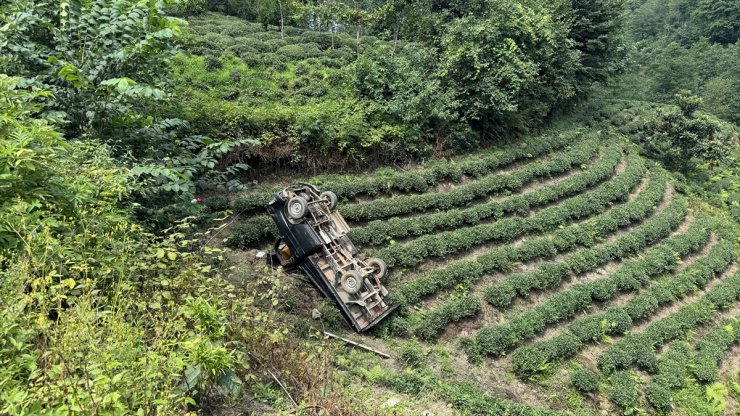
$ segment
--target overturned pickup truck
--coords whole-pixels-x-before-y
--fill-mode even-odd
[[[363,332],[374,326],[394,310],[385,300],[388,292],[381,282],[388,269],[381,259],[373,258],[363,261],[357,257],[357,250],[347,235],[349,227],[343,217],[336,211],[337,197],[333,192],[328,191],[321,193],[314,185],[298,184],[282,190],[265,207],[277,226],[279,236],[267,260],[271,267],[282,266],[285,270],[298,269],[307,275],[311,283],[325,296],[334,300],[346,321],[357,332]]]

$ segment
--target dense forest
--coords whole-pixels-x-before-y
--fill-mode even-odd
[[[0,3],[0,415],[465,414],[662,414],[723,415],[740,409],[740,274],[736,273],[740,225],[740,3],[728,0],[407,0],[24,0]],[[380,257],[390,269],[388,287],[399,312],[364,336],[349,333],[334,305],[280,269],[270,270],[259,257],[278,233],[263,207],[278,190],[300,180],[334,191],[361,254]],[[345,346],[321,335],[328,329],[391,353],[389,360]]]

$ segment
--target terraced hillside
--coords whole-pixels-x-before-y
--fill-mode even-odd
[[[356,362],[345,369],[367,381],[405,396],[409,403],[399,411],[414,413],[414,396],[428,395],[442,403],[433,414],[547,414],[551,412],[665,412],[677,409],[686,414],[722,414],[738,408],[738,342],[740,338],[740,273],[737,267],[737,227],[709,215],[681,192],[681,185],[654,163],[641,157],[627,139],[615,134],[573,129],[450,161],[434,161],[416,169],[365,176],[304,178],[340,196],[339,210],[353,227],[351,238],[365,255],[382,257],[391,269],[386,282],[394,302],[402,305],[398,315],[362,341],[394,352],[394,359],[381,363],[371,356],[352,354]],[[244,251],[265,248],[276,231],[261,209],[277,188],[264,187],[232,201],[237,221],[226,244]]]

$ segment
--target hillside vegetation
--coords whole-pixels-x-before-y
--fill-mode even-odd
[[[616,57],[620,49],[618,4],[609,1],[554,7],[510,1],[495,1],[472,5],[433,6],[423,1],[416,4],[391,3],[375,11],[369,6],[353,11],[367,17],[367,22],[354,30],[345,10],[322,18],[322,3],[297,15],[292,26],[277,27],[278,22],[270,19],[264,25],[214,13],[189,19],[190,54],[178,58],[175,76],[185,81],[175,88],[183,100],[181,112],[200,132],[224,138],[258,137],[262,143],[251,160],[258,166],[279,164],[293,166],[309,166],[318,171],[360,163],[398,162],[471,149],[520,134],[541,125],[558,108],[584,98],[592,82],[602,80],[618,69]],[[435,24],[409,27],[414,12],[433,20]],[[590,24],[589,31],[580,26]]]
[[[394,301],[401,305],[401,314],[378,330],[393,345],[416,349],[424,358],[399,374],[359,371],[365,380],[411,395],[432,389],[439,380],[446,382],[475,374],[479,385],[501,396],[560,411],[634,411],[638,409],[668,410],[672,407],[697,406],[677,399],[687,387],[695,390],[703,383],[718,381],[720,362],[733,340],[716,349],[714,362],[699,358],[703,327],[732,325],[738,316],[737,228],[691,207],[682,184],[673,181],[664,169],[640,156],[638,149],[619,132],[556,131],[509,148],[383,178],[326,179],[325,186],[341,190],[343,181],[348,182],[341,211],[353,227],[351,238],[365,248],[366,255],[382,257],[392,270],[387,284]],[[247,215],[228,240],[237,246],[256,246],[273,233],[270,222],[260,214]],[[711,372],[711,379],[665,381],[661,369],[675,347],[686,351],[680,371]],[[492,397],[487,399],[483,413],[494,414],[517,406]],[[255,193],[235,202],[241,207],[258,206],[268,194]],[[463,401],[458,409],[476,414],[480,410]],[[520,414],[538,414],[539,410],[523,409]],[[710,400],[696,394],[691,400]],[[378,195],[367,202],[362,195]],[[573,387],[562,381],[573,377]],[[511,372],[520,380],[508,379]]]
[[[546,415],[641,414],[728,415],[740,410],[740,171],[738,137],[738,8],[732,1],[574,0],[535,2],[523,0],[442,1],[100,0],[49,2],[30,0],[0,4],[0,415],[185,415],[286,414],[313,415]],[[266,268],[259,252],[271,248],[277,230],[263,208],[276,191],[303,180],[335,193],[361,257],[381,257],[390,269],[384,282],[399,310],[366,335],[351,334],[334,305],[293,274]],[[323,336],[328,330],[390,354],[390,360]]]

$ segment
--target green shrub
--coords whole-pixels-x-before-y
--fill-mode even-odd
[[[275,52],[290,56],[290,55],[287,54],[282,52],[279,52],[281,48],[282,48],[288,45],[288,43],[286,40],[277,38],[278,39],[271,39],[267,40],[264,42],[270,52]]]
[[[281,303],[283,287],[275,274],[259,274],[236,289],[223,278],[223,250],[203,245],[201,230],[184,220],[177,223],[162,237],[152,235],[132,220],[131,211],[122,204],[132,190],[130,173],[116,165],[107,147],[90,141],[64,140],[38,105],[47,96],[41,91],[15,87],[15,81],[0,75],[0,129],[4,133],[0,148],[0,218],[0,249],[3,253],[0,292],[0,410],[3,414],[73,413],[84,414],[180,414],[208,399],[208,394],[218,388],[220,397],[236,397],[244,380],[262,378],[268,356],[272,370],[289,372],[300,377],[331,361],[327,355],[317,356],[317,363],[299,359],[309,354],[287,334]],[[302,395],[311,379],[288,381]]]
[[[645,394],[648,401],[655,409],[661,412],[669,412],[672,407],[672,395],[669,389],[662,385],[654,383],[650,383],[646,388]]]
[[[740,341],[740,317],[735,317],[731,319],[724,320],[714,328],[699,342],[695,359],[695,364],[692,371],[697,380],[703,383],[710,383],[718,380],[718,366],[728,349],[734,344]]]
[[[692,370],[693,374],[699,382],[704,383],[710,383],[715,381],[719,378],[719,373],[717,365],[714,361],[707,359],[697,359]]]
[[[287,60],[285,56],[280,54],[269,52],[271,53],[264,53],[259,56],[259,64],[279,71],[285,70],[287,67]]]
[[[438,388],[443,399],[452,404],[452,406],[463,414],[480,415],[509,415],[532,416],[554,416],[560,413],[546,409],[534,408],[530,406],[495,397],[486,392],[481,391],[477,386],[470,382],[447,382],[441,384]]]
[[[662,346],[667,342],[678,338],[694,327],[709,322],[719,309],[728,307],[730,298],[737,300],[740,296],[740,271],[734,275],[726,278],[721,281],[696,302],[687,305],[670,315],[649,325],[642,333],[629,335],[607,349],[598,359],[600,368],[607,373],[620,368],[624,368],[635,363],[648,370],[655,368],[655,364],[653,349]],[[724,267],[728,266],[733,256],[731,255]],[[614,359],[619,356],[619,360]]]
[[[420,338],[426,340],[430,340],[436,338],[446,326],[453,322],[456,322],[462,319],[474,316],[479,312],[481,307],[480,301],[477,297],[467,294],[460,296],[454,296],[449,300],[443,303],[443,306],[428,311],[422,312],[418,319],[419,323],[413,330],[414,334]]]
[[[311,57],[316,57],[321,55],[321,52],[317,44],[311,43],[305,44],[299,44],[287,45],[280,47],[275,51],[277,54],[285,56],[291,59],[303,59]]]
[[[594,392],[598,389],[599,377],[597,373],[588,369],[583,367],[579,367],[571,373],[571,382],[574,387],[575,388],[580,391],[586,393]]]
[[[543,351],[541,346],[526,346],[515,350],[512,354],[512,364],[513,370],[521,379],[526,379],[535,374],[542,371],[548,367],[547,354]],[[480,345],[477,341],[475,345]]]
[[[230,207],[230,203],[227,197],[221,196],[211,196],[213,197],[208,197],[204,200],[204,204],[206,211],[211,212],[220,212],[228,210]]]
[[[413,341],[409,341],[402,344],[399,353],[399,358],[401,362],[407,366],[414,367],[419,367],[423,364],[424,358],[424,352],[421,345],[417,342]]]
[[[604,335],[625,333],[632,325],[633,320],[623,307],[614,307],[601,314],[581,318],[570,324],[566,332],[550,340],[533,344],[534,350],[544,355],[539,359],[553,362],[569,358],[569,356],[555,356],[550,344],[560,338],[565,338],[567,333],[571,333],[583,343],[601,340]],[[677,291],[684,291],[684,287],[689,287],[692,292],[700,286],[694,282],[710,279],[729,265],[733,258],[732,242],[724,240],[712,248],[707,256],[697,261],[691,266],[669,281],[655,284],[647,291],[629,300],[626,306],[633,302],[641,302],[641,298],[653,295],[653,291],[662,292],[665,286]],[[708,241],[709,231],[706,220],[698,220],[686,233],[671,238],[652,250],[659,252],[669,252],[684,255],[697,250]],[[656,368],[655,357],[650,349],[630,349],[629,352],[622,348],[607,350],[598,360],[601,369],[607,373],[629,366],[642,354],[641,364],[653,370]],[[642,259],[629,262],[610,278],[619,276],[623,272],[633,273],[637,270],[644,270],[643,262],[658,270],[662,270],[660,263],[653,263],[651,250]],[[547,309],[536,308],[529,313],[533,316],[542,315]],[[657,366],[660,374],[662,364],[658,361]],[[673,259],[659,254],[658,258]],[[510,322],[517,322],[520,318],[515,317]],[[519,336],[509,337],[509,339],[518,340]],[[506,330],[513,334],[517,334],[516,330]],[[667,302],[673,301],[668,297]],[[681,375],[675,376],[684,379]]]
[[[611,401],[619,407],[624,410],[632,406],[637,401],[639,394],[638,384],[633,374],[628,371],[621,371],[613,374],[608,378],[609,385],[608,396],[610,401]]]
[[[238,57],[243,58],[251,57],[256,55],[259,53],[256,48],[250,45],[246,44],[240,45],[235,45],[227,47],[225,51],[233,54]]]
[[[654,382],[670,389],[679,388],[683,386],[687,375],[688,362],[691,354],[687,344],[677,342],[659,359],[658,368],[658,374],[653,378]]]

